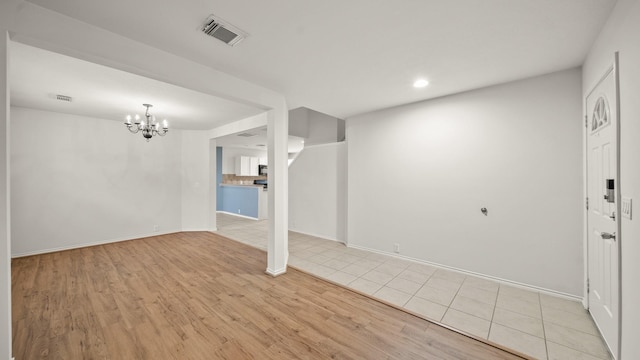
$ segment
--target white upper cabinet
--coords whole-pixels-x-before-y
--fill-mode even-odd
[[[257,157],[241,156],[236,156],[235,173],[238,176],[258,176],[258,168],[259,160]]]

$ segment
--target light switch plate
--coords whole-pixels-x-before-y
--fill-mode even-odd
[[[624,218],[631,219],[632,217],[632,199],[630,198],[622,197],[621,208],[622,215]]]

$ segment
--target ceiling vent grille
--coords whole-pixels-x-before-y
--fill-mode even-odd
[[[231,46],[236,45],[249,35],[245,32],[214,15],[210,15],[206,20],[201,30],[206,34],[215,38]]]
[[[56,94],[56,99],[62,101],[70,102],[72,101],[72,97],[71,96],[63,95],[58,94],[57,96]]]
[[[237,134],[237,136],[242,137],[249,137],[256,136],[256,134],[248,133],[247,132],[243,133]]]

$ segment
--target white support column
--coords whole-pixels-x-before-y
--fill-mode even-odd
[[[274,276],[285,273],[288,259],[288,113],[284,104],[268,112],[268,142],[269,186],[268,196],[269,214],[268,250],[267,273]]]
[[[0,27],[0,145],[0,359],[11,359],[12,337],[11,310],[11,254],[10,231],[10,216],[9,139],[9,115],[10,107],[8,78],[9,60],[9,38],[7,30]]]
[[[209,187],[208,196],[209,202],[208,225],[208,230],[212,232],[217,231],[217,195],[218,188],[216,182],[217,171],[217,167],[222,165],[217,163],[216,149],[217,143],[215,139],[209,139],[209,176],[208,189]]]

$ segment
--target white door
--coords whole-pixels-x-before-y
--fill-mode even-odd
[[[589,310],[614,357],[618,359],[619,327],[619,256],[620,242],[617,236],[619,198],[618,167],[618,135],[616,66],[612,66],[586,98],[587,175],[588,207],[587,225],[588,235],[588,269],[589,291],[588,296]],[[606,191],[613,186],[614,191]]]

